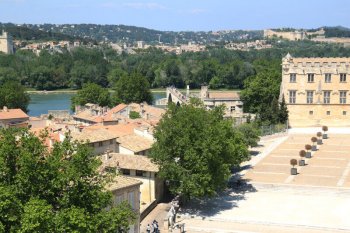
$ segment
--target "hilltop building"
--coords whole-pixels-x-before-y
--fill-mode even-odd
[[[324,36],[325,32],[323,28],[319,30],[312,32],[302,30],[286,31],[282,31],[284,30],[279,31],[268,29],[264,30],[264,37],[267,38],[278,37],[289,40],[303,40],[308,39],[309,36],[313,37],[316,36]]]
[[[14,49],[12,36],[10,36],[7,32],[3,31],[2,30],[2,34],[0,36],[0,52],[2,52],[6,54],[12,54],[14,53]]]
[[[289,113],[289,124],[293,127],[301,127],[320,126],[324,125],[331,126],[350,126],[350,101],[348,96],[350,95],[350,58],[322,58],[318,57],[308,58],[295,58],[288,54],[282,59],[282,80],[280,92],[280,99],[284,95],[287,105]]]

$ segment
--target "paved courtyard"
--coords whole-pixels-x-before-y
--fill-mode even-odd
[[[291,184],[291,185],[314,186],[346,188],[350,188],[350,135],[344,134],[333,134],[329,135],[329,139],[323,140],[323,144],[318,146],[318,150],[314,152],[311,159],[306,159],[306,166],[298,167],[298,176],[290,176],[290,160],[293,158],[300,160],[299,151],[304,149],[305,144],[312,144],[310,138],[316,134],[316,131],[314,135],[291,134],[286,140],[279,145],[270,153],[263,158],[251,169],[244,175],[245,179],[249,180],[253,183]]]
[[[317,130],[311,134],[308,130],[307,134],[299,134],[281,135],[275,138],[265,138],[260,142],[261,146],[252,149],[258,154],[243,165],[246,169],[241,172],[242,178],[249,182],[238,189],[229,190],[213,199],[194,203],[184,210],[181,221],[186,224],[188,232],[239,232],[243,233],[252,232],[306,232],[310,233],[323,232],[350,232],[350,222],[348,218],[350,214],[350,146],[350,134],[329,134],[329,139],[323,140],[323,145],[319,146],[318,150],[312,154],[312,159],[306,159],[307,166],[298,167],[298,176],[290,176],[290,159],[294,158],[300,160],[299,151],[304,149],[305,144],[311,144],[311,137],[316,135]]]

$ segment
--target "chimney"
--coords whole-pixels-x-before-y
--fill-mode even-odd
[[[143,115],[144,111],[144,103],[140,103],[140,115],[142,119],[143,117],[144,113]]]

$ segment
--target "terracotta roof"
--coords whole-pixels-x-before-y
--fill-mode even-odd
[[[29,121],[29,116],[20,109],[8,109],[4,111],[3,109],[1,110],[0,111],[0,120],[19,119],[17,118],[28,118]]]
[[[239,100],[240,98],[239,93],[237,92],[209,92],[209,100],[210,98],[217,99],[235,99]]]
[[[154,172],[158,172],[159,170],[158,166],[150,161],[152,160],[146,156],[138,155],[128,155],[116,153],[111,153],[110,152],[108,161],[104,161],[103,164],[104,167],[118,167],[124,169],[138,170]]]
[[[143,103],[143,107],[144,113],[142,114],[149,114],[149,117],[152,118],[161,118],[164,113],[166,112],[165,109],[160,108],[149,105],[145,103]],[[141,112],[141,105],[136,103],[133,103],[131,104],[128,105],[132,108],[132,111]]]
[[[83,111],[82,111],[75,115],[73,115],[73,118],[77,118],[81,119],[86,120],[97,123],[100,122],[102,122],[102,120],[101,116],[96,115],[92,115],[91,111],[89,110],[85,110]]]
[[[81,132],[75,132],[71,133],[71,136],[73,140],[84,141],[84,142],[87,141],[92,142],[90,143],[104,141],[112,139],[116,139],[116,136],[115,136],[106,130],[105,129],[101,129],[89,130],[85,129]]]
[[[135,122],[136,123],[129,123],[123,124],[121,123],[117,125],[109,125],[105,126],[100,124],[96,125],[88,126],[83,129],[85,130],[89,130],[104,129],[108,131],[116,137],[119,137],[127,135],[133,134],[135,128],[139,127],[141,125],[139,124]]]
[[[142,182],[138,180],[128,177],[121,175],[117,175],[113,180],[113,181],[105,186],[106,189],[112,191],[129,187],[136,186],[136,185],[138,186],[142,184]]]
[[[132,135],[127,135],[117,138],[117,141],[120,145],[121,146],[130,150],[136,153],[137,152],[143,151],[151,148],[153,143],[153,141],[144,137],[136,135],[137,134],[130,134]]]

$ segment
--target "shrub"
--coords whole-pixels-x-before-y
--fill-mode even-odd
[[[305,157],[306,155],[306,151],[304,150],[300,150],[299,154],[301,158]]]
[[[312,146],[308,144],[306,144],[305,147],[306,150],[311,150],[312,148]]]
[[[317,132],[317,137],[322,137],[322,133],[321,132]]]
[[[325,132],[328,131],[328,127],[326,126],[322,126],[322,130]]]
[[[297,166],[297,160],[296,159],[292,159],[291,158],[290,163],[293,167],[293,169],[296,164]]]
[[[317,142],[317,138],[316,137],[312,137],[311,140],[313,143]]]
[[[130,119],[134,119],[141,118],[141,117],[139,113],[135,111],[130,111],[129,115]]]

